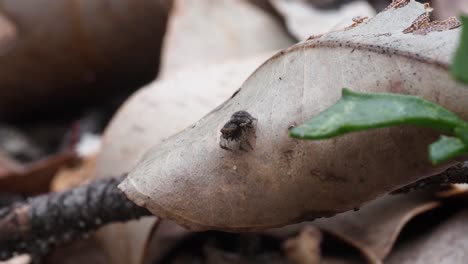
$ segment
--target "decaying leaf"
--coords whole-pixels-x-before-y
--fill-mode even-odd
[[[452,264],[459,264],[466,263],[468,248],[466,241],[466,235],[468,231],[468,211],[464,210],[453,215],[443,217],[439,215],[434,221],[419,219],[426,222],[426,224],[422,223],[423,228],[419,232],[415,232],[405,240],[401,240],[393,251],[386,260],[385,263],[394,264],[421,264],[429,263]],[[433,223],[427,229],[427,222]]]
[[[281,26],[271,15],[244,0],[235,1],[229,0],[220,0],[216,1],[206,0],[193,1],[189,0],[176,0],[171,12],[166,35],[164,39],[162,55],[162,75],[167,76],[180,68],[203,63],[222,63],[230,58],[240,58],[255,55],[267,51],[279,50],[294,43]]]
[[[14,168],[10,168],[3,173],[1,173],[1,167],[0,170],[0,191],[28,195],[35,195],[49,191],[50,184],[54,177],[56,172],[61,168],[72,164],[78,160],[75,152],[65,152],[50,156],[30,164],[25,164],[21,166],[16,165]]]
[[[74,188],[80,186],[94,177],[94,171],[96,159],[96,154],[87,157],[83,157],[78,163],[73,166],[69,166],[59,169],[51,182],[50,186],[50,190],[54,192],[62,191]]]
[[[407,222],[416,216],[440,206],[440,204],[429,192],[417,192],[404,195],[393,195],[383,197],[366,205],[357,211],[352,211],[337,215],[331,218],[318,220],[313,222],[314,225],[341,238],[361,250],[365,256],[374,263],[378,263],[386,257],[392,248],[400,232]]]
[[[272,4],[276,9],[285,19],[290,33],[299,40],[305,40],[310,36],[325,33],[334,28],[338,24],[342,22],[347,26],[353,24],[353,18],[359,17],[363,18],[375,16],[375,11],[367,1],[354,1],[344,4],[337,9],[321,9],[315,8],[310,2],[299,0],[270,0]]]
[[[312,226],[306,226],[296,238],[292,238],[284,242],[283,247],[288,258],[291,263],[302,264],[317,264],[321,263],[321,250],[320,246],[322,239],[322,234],[316,227]]]
[[[443,106],[464,119],[468,119],[465,105],[459,101],[468,96],[468,89],[452,79],[448,71],[460,32],[459,28],[422,35],[402,33],[417,17],[426,12],[422,4],[412,1],[404,7],[389,9],[350,29],[331,33],[298,44],[277,54],[257,69],[234,96],[195,124],[151,149],[120,186],[130,199],[161,217],[171,219],[192,229],[247,230],[260,229],[333,215],[359,207],[366,202],[418,179],[440,172],[454,163],[434,167],[427,161],[426,146],[440,135],[430,130],[411,127],[401,127],[362,132],[340,138],[318,142],[300,142],[288,137],[288,128],[301,123],[322,111],[338,100],[342,87],[364,92],[388,92],[417,95]],[[250,128],[243,127],[240,121],[230,140],[246,140],[253,150],[228,151],[219,147],[220,131],[233,114],[240,110],[246,111],[257,120],[255,126]],[[244,137],[246,132],[254,136]]]

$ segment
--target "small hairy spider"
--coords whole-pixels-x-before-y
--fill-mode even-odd
[[[244,111],[236,111],[231,117],[229,121],[225,124],[221,130],[221,137],[225,139],[235,140],[240,138],[245,129],[253,127],[253,123],[256,119],[249,114],[248,112]]]

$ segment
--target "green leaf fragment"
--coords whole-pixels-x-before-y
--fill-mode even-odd
[[[317,140],[329,138],[351,132],[406,124],[423,126],[437,129],[447,133],[453,133],[456,127],[465,126],[465,122],[450,111],[438,105],[419,97],[399,94],[377,93],[364,93],[354,92],[345,88],[342,91],[342,97],[337,103],[310,120],[301,125],[290,130],[290,136],[296,138]]]
[[[452,137],[442,136],[439,140],[433,143],[429,147],[429,158],[434,165],[442,163],[449,160],[461,155],[467,154],[468,150],[467,146],[460,138]]]
[[[453,62],[452,67],[452,73],[455,78],[467,84],[468,84],[468,16],[462,16],[461,19],[463,25],[461,38],[460,39],[460,43]]]
[[[454,135],[460,139],[460,140],[464,142],[464,144],[468,145],[468,127],[466,126],[462,126],[455,128],[455,130]]]

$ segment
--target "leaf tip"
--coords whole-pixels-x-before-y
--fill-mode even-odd
[[[304,133],[303,129],[301,129],[298,127],[292,127],[294,128],[290,128],[288,132],[288,136],[291,138],[303,139],[304,137]]]
[[[342,97],[350,96],[353,95],[357,94],[350,89],[345,87],[343,88],[342,89]]]

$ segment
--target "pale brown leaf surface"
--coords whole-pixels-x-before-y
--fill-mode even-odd
[[[297,0],[270,0],[272,4],[276,9],[284,18],[289,31],[298,40],[304,40],[311,36],[325,33],[331,30],[343,22],[342,28],[350,25],[353,23],[352,19],[356,17],[372,17],[377,13],[367,1],[353,1],[342,5],[335,9],[319,9],[307,1]]]
[[[275,51],[293,44],[293,40],[287,35],[279,22],[269,14],[244,0],[233,1],[229,0],[220,0],[216,1],[206,0],[193,1],[189,0],[176,0],[169,19],[167,33],[164,39],[162,55],[162,76],[167,76],[180,69],[192,65],[221,63],[230,58],[239,58],[246,57],[269,51]]]
[[[458,100],[468,97],[468,89],[451,78],[448,71],[460,32],[459,28],[449,30],[429,32],[425,35],[403,33],[417,18],[426,13],[425,6],[412,1],[403,7],[391,8],[364,22],[347,30],[331,32],[320,37],[299,43],[275,55],[254,72],[242,86],[240,92],[192,126],[149,150],[120,186],[131,200],[163,218],[168,218],[195,230],[213,229],[226,231],[259,230],[332,215],[350,210],[400,187],[427,176],[437,174],[453,164],[448,163],[435,167],[427,160],[427,145],[438,138],[439,134],[429,129],[410,127],[399,127],[361,132],[334,139],[314,142],[298,141],[288,137],[288,128],[301,123],[327,108],[340,98],[343,86],[359,92],[388,92],[417,95],[443,106],[468,120],[465,105]],[[236,111],[247,110],[256,120],[247,142],[251,149],[227,151],[220,146],[222,129]]]
[[[283,243],[283,248],[288,258],[291,263],[302,264],[318,264],[322,262],[321,257],[321,250],[320,245],[322,241],[322,235],[319,229],[313,226],[306,226],[300,233],[296,238],[291,238],[287,240]]]

